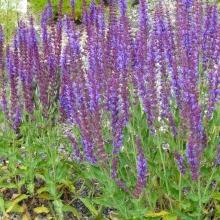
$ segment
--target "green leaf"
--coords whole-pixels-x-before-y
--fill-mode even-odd
[[[13,183],[1,183],[0,186],[0,188],[11,189],[16,189],[17,187],[17,185]]]
[[[6,210],[6,213],[12,212],[19,213],[23,213],[24,212],[24,208],[21,206],[17,204],[11,204],[14,202],[10,201],[6,201],[5,204],[5,208],[9,208]],[[10,211],[7,210],[10,208]]]
[[[28,192],[31,194],[35,193],[34,192],[34,184],[33,183],[29,183],[27,186]]]
[[[169,212],[165,211],[161,211],[159,212],[149,212],[145,214],[145,217],[150,217],[154,218],[159,217],[164,217],[169,215]]]
[[[44,176],[40,174],[36,174],[36,178],[38,178],[44,181],[46,181],[45,177]],[[43,162],[45,163],[44,160]]]
[[[81,219],[81,214],[77,211],[78,210],[73,207],[69,205],[63,205],[63,211],[66,212],[71,212],[77,219]]]
[[[28,195],[22,194],[17,197],[12,201],[11,200],[9,204],[8,202],[6,213],[8,213],[12,211],[14,211],[15,208],[20,208],[17,206],[19,205],[17,204],[23,200],[27,199],[28,197]]]
[[[220,201],[220,192],[215,192],[212,194],[212,198],[218,201]]]
[[[70,192],[74,193],[75,192],[75,188],[71,181],[69,181],[64,179],[64,180],[61,181],[62,184],[58,186],[62,188],[62,186],[69,187],[67,188],[71,191]]]
[[[181,204],[180,205],[182,210],[183,208],[186,212],[186,210],[191,210],[191,208],[192,204],[187,200],[183,200]]]
[[[59,219],[63,219],[63,204],[61,200],[54,200],[53,203],[54,207],[56,212],[59,217]]]
[[[3,198],[1,196],[0,199],[0,211],[3,213],[5,213],[5,203]]]
[[[165,216],[164,215],[163,220],[177,220],[177,216],[172,214],[170,214]]]
[[[42,187],[37,190],[37,194],[40,194],[44,192],[48,192],[48,187]]]
[[[49,200],[53,200],[53,198],[49,195],[51,194],[45,192],[38,195],[39,200],[40,199]]]
[[[215,203],[216,214],[220,216],[220,205],[216,204]]]
[[[92,215],[97,216],[98,216],[98,212],[95,207],[91,204],[89,200],[85,198],[80,198],[80,199],[87,208],[88,208]]]
[[[39,206],[41,207],[37,207],[32,210],[37,214],[48,213],[49,213],[49,209],[48,208],[44,206]]]

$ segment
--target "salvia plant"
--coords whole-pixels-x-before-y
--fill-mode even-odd
[[[14,130],[17,139],[23,138],[22,127],[25,123],[35,123],[38,119],[36,112],[40,113],[45,121],[55,126],[59,125],[63,131],[60,136],[64,135],[72,146],[74,165],[83,167],[82,178],[98,184],[99,191],[89,197],[95,207],[111,207],[113,217],[119,219],[148,219],[156,217],[166,219],[216,219],[220,216],[219,201],[220,177],[219,173],[220,115],[219,99],[220,95],[220,22],[217,2],[210,3],[200,0],[174,0],[175,7],[171,10],[160,0],[151,10],[146,0],[139,0],[139,14],[138,29],[134,34],[126,0],[110,0],[108,10],[101,4],[92,1],[89,7],[83,2],[82,24],[79,29],[70,16],[62,15],[62,1],[59,2],[58,21],[53,20],[53,8],[50,1],[42,13],[40,31],[36,31],[33,16],[27,21],[19,21],[18,26],[10,45],[5,45],[2,25],[0,28],[0,81],[1,109],[9,126]],[[72,13],[74,14],[75,1],[71,1]],[[97,215],[87,202],[87,207]]]

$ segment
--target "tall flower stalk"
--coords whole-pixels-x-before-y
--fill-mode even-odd
[[[4,35],[2,26],[0,24],[0,96],[1,108],[5,115],[7,119],[9,119],[8,110],[7,102],[6,91],[6,80],[5,65],[4,58],[5,60],[4,49]]]

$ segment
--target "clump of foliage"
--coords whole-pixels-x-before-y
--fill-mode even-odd
[[[18,11],[16,10],[17,0],[13,1],[8,0],[6,1],[0,1],[0,19],[1,23],[4,27],[5,35],[5,39],[8,43],[10,41],[10,37],[13,35],[17,25],[17,20],[19,19],[20,15]]]
[[[104,7],[91,2],[89,8],[84,7],[81,29],[77,28],[70,16],[62,16],[62,1],[59,2],[57,23],[53,18],[53,8],[50,2],[44,10],[41,17],[41,30],[39,34],[35,29],[33,18],[27,23],[20,21],[11,45],[4,47],[3,32],[0,28],[0,61],[1,105],[5,121],[2,139],[9,148],[3,152],[8,162],[7,168],[12,172],[11,181],[17,193],[21,195],[21,186],[25,186],[27,190],[21,200],[37,197],[39,192],[46,192],[47,200],[59,218],[64,218],[64,212],[69,211],[77,218],[81,217],[73,204],[66,206],[64,197],[66,189],[73,200],[80,200],[95,219],[102,218],[103,209],[108,208],[112,210],[108,218],[113,219],[193,219],[216,218],[220,215],[219,204],[220,180],[219,176],[220,154],[220,107],[219,103],[220,87],[220,65],[219,61],[220,49],[220,22],[217,4],[194,0],[188,1],[176,0],[175,10],[171,14],[161,2],[157,3],[153,11],[149,12],[147,2],[140,0],[139,9],[139,26],[136,34],[133,38],[130,22],[127,15],[127,5],[125,0],[116,1],[111,0],[107,18],[104,12]],[[72,145],[72,158],[60,157],[59,147]],[[78,179],[87,186],[89,192],[81,194],[73,188]],[[31,172],[23,172],[15,167],[17,161],[25,167]],[[43,189],[39,190],[35,185],[38,178],[42,180]],[[5,214],[10,211],[7,202],[2,210]],[[71,1],[72,13],[74,13],[75,3]],[[9,133],[14,138],[8,138]]]
[[[48,0],[37,0],[39,1],[33,0],[29,0],[30,5],[30,9],[32,10],[34,14],[39,15],[40,15],[42,11],[48,3]],[[81,19],[83,4],[83,0],[76,0],[74,6],[75,4],[75,20],[79,20]],[[63,12],[66,14],[71,14],[70,0],[63,0]],[[51,0],[51,4],[53,5],[53,10],[55,15],[58,14],[59,2],[59,0]],[[90,0],[85,0],[85,2],[88,6],[90,4]]]

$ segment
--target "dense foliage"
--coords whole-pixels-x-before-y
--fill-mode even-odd
[[[20,15],[16,9],[17,9],[16,7],[18,2],[17,0],[11,1],[0,0],[0,23],[5,27],[4,29],[5,37],[5,41],[8,42],[9,42],[9,38],[13,35],[13,33],[15,30],[16,26],[16,22]],[[12,4],[13,3],[15,4]]]
[[[47,4],[48,2],[48,0],[37,0],[39,1],[33,0],[29,0],[30,9],[37,15],[40,15],[42,11]],[[83,1],[81,0],[76,0],[74,10],[75,8],[75,14],[74,19],[77,20],[81,19],[82,11]],[[63,12],[66,14],[71,14],[71,8],[69,7],[70,5],[70,0],[63,0]],[[58,12],[59,4],[59,0],[51,0],[52,6],[53,6],[53,10],[54,14],[57,14]],[[86,4],[88,5],[90,4],[90,0],[85,0]],[[100,1],[94,1],[97,3]]]
[[[220,215],[220,177],[219,173],[220,159],[220,107],[219,103],[220,87],[220,27],[219,12],[216,4],[204,2],[200,0],[176,0],[174,9],[170,11],[160,2],[156,4],[153,11],[149,10],[146,0],[139,1],[139,23],[137,33],[133,31],[127,13],[127,5],[125,0],[111,0],[107,17],[103,5],[91,2],[89,9],[83,4],[82,26],[78,27],[72,20],[74,13],[75,2],[71,0],[72,16],[62,16],[62,1],[59,2],[57,23],[54,19],[53,7],[50,2],[41,14],[41,30],[36,32],[32,16],[28,22],[19,21],[18,28],[10,45],[5,45],[3,31],[0,27],[0,76],[2,123],[0,145],[0,154],[3,158],[2,163],[0,185],[3,190],[0,208],[5,215],[16,207],[27,216],[27,210],[24,206],[25,202],[36,200],[41,204],[43,199],[48,202],[36,210],[43,213],[49,212],[47,204],[59,219],[64,219],[64,212],[70,212],[78,219],[82,219],[82,214],[77,210],[75,201],[80,201],[95,219],[108,218],[104,214],[107,208],[111,209],[109,219],[149,219],[153,218],[172,219],[217,219]],[[7,202],[7,189],[13,189],[18,195],[14,201],[12,195]],[[69,158],[70,150],[70,145],[73,149]]]

